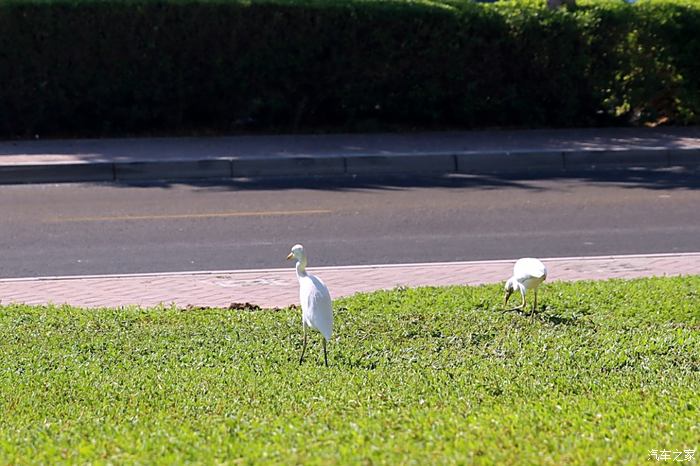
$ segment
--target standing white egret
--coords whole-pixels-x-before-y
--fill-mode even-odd
[[[506,292],[504,302],[505,307],[512,293],[516,290],[520,292],[522,299],[521,305],[514,309],[525,309],[525,293],[530,289],[534,290],[534,300],[532,312],[534,314],[537,302],[537,287],[547,278],[547,270],[544,264],[540,260],[533,258],[522,258],[516,261],[513,271],[513,276],[506,281],[505,288]]]
[[[332,334],[333,320],[332,300],[328,289],[321,279],[306,272],[307,258],[302,245],[298,244],[293,246],[287,260],[296,259],[296,273],[299,281],[300,301],[302,312],[303,346],[299,364],[303,362],[307,341],[306,326],[311,327],[319,331],[323,336],[323,348],[325,365],[328,367],[326,342],[330,340]]]

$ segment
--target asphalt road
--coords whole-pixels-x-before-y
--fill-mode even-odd
[[[584,174],[539,180],[480,177],[306,180],[254,183],[117,185],[113,184],[0,186],[0,277],[16,277],[289,267],[284,259],[291,245],[300,241],[307,247],[311,266],[424,262],[564,256],[700,251],[700,178],[697,173],[665,172],[629,172],[590,176]]]

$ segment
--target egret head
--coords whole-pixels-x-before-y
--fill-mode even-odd
[[[509,299],[511,295],[514,291],[516,287],[515,279],[511,278],[506,281],[505,288],[504,306],[506,306]]]
[[[300,244],[295,244],[291,249],[291,251],[287,257],[287,260],[290,260],[294,259],[299,262],[304,262],[306,258],[306,257],[303,246]]]

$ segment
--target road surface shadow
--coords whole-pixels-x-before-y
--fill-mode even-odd
[[[624,169],[614,170],[512,174],[467,175],[457,174],[435,175],[371,175],[307,176],[264,178],[246,178],[203,180],[121,181],[113,183],[120,187],[167,188],[185,185],[207,190],[229,190],[233,191],[254,190],[280,190],[307,189],[324,191],[399,190],[419,187],[430,188],[470,188],[482,190],[501,189],[518,189],[528,191],[543,191],[554,188],[543,186],[540,181],[577,181],[603,186],[607,185],[633,189],[674,190],[693,190],[700,189],[700,171],[689,169]]]

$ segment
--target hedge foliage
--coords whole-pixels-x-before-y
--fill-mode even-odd
[[[348,0],[251,1],[221,0],[1,0],[0,5],[0,137],[46,134],[92,135],[247,128],[273,130],[334,128],[347,130],[398,127],[580,126],[668,121],[680,124],[700,124],[700,3],[696,0],[640,0],[632,6],[620,0],[580,1],[576,9],[551,11],[532,0],[481,4],[466,0],[424,1]]]

